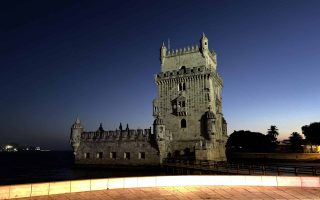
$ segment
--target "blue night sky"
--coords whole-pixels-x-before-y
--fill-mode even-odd
[[[223,97],[223,111],[228,124],[228,133],[238,130],[249,130],[265,133],[271,124],[279,127],[280,139],[285,139],[294,131],[301,132],[301,126],[320,120],[320,0],[301,1],[291,0],[246,1],[242,0],[193,1],[44,1],[1,1],[0,6],[0,69],[0,137],[0,144],[12,142],[39,146],[52,149],[69,149],[68,140],[71,126],[78,114],[86,130],[96,130],[101,121],[106,129],[116,129],[121,121],[123,125],[129,123],[130,128],[149,128],[152,123],[152,101],[156,94],[154,75],[160,71],[159,50],[161,43],[170,39],[172,48],[179,48],[199,42],[203,31],[209,39],[209,48],[215,50],[218,56],[218,71],[224,80]]]

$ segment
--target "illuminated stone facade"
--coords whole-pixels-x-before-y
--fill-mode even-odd
[[[226,160],[225,151],[225,146],[227,139],[227,125],[222,113],[222,104],[221,91],[223,84],[222,80],[216,70],[217,65],[216,54],[209,50],[207,37],[204,34],[200,40],[200,47],[196,46],[186,47],[176,50],[167,50],[167,47],[163,44],[160,51],[161,72],[156,75],[155,79],[158,89],[158,93],[156,98],[153,103],[153,115],[156,119],[154,124],[154,128],[160,151],[160,160],[169,157],[195,157],[196,160],[210,160],[221,161]]]
[[[122,130],[122,126],[116,131],[104,131],[101,125],[96,132],[85,132],[79,120],[72,126],[70,142],[74,150],[77,163],[90,164],[112,164],[135,165],[156,165],[161,164],[164,159],[168,158],[222,161],[226,160],[225,151],[225,146],[227,139],[227,125],[222,113],[222,104],[221,91],[223,84],[222,80],[216,71],[217,65],[216,54],[209,50],[207,37],[204,34],[200,40],[200,46],[196,45],[175,50],[169,49],[163,44],[160,50],[161,72],[155,76],[155,80],[158,92],[156,97],[153,102],[153,115],[155,118],[153,125],[153,132],[151,129],[139,130]]]

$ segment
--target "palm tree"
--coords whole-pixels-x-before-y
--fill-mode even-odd
[[[277,138],[278,134],[279,136],[278,129],[275,125],[271,125],[270,128],[269,130],[268,128],[268,132],[267,135],[274,137],[272,138]]]
[[[279,134],[278,129],[275,125],[271,125],[270,128],[270,130],[269,128],[266,136],[269,138],[271,144],[271,148],[274,150],[276,147],[278,142],[277,141],[277,137]]]

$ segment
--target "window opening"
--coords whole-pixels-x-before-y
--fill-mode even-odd
[[[98,152],[96,156],[98,159],[102,159],[103,157],[103,152]]]
[[[112,159],[116,159],[116,152],[110,152],[110,158]]]
[[[185,101],[181,101],[178,103],[179,107],[185,107]]]
[[[186,128],[187,126],[186,121],[187,120],[183,119],[181,121],[181,128]]]
[[[84,155],[85,159],[89,159],[90,157],[90,153],[85,153]]]
[[[124,154],[124,158],[128,160],[130,160],[130,153],[129,152],[125,152]]]
[[[184,83],[179,83],[178,87],[178,91],[185,91],[186,89],[186,84]]]
[[[139,159],[145,159],[145,152],[140,152],[139,155]]]

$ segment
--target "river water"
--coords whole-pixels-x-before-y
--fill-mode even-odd
[[[8,153],[0,152],[0,185],[30,183],[51,181],[72,180],[80,179],[99,178],[117,177],[140,176],[160,175],[164,173],[158,169],[147,169],[143,168],[137,169],[127,169],[123,168],[119,169],[115,168],[81,168],[74,166],[73,154],[69,151],[52,151],[48,152],[20,152]]]

